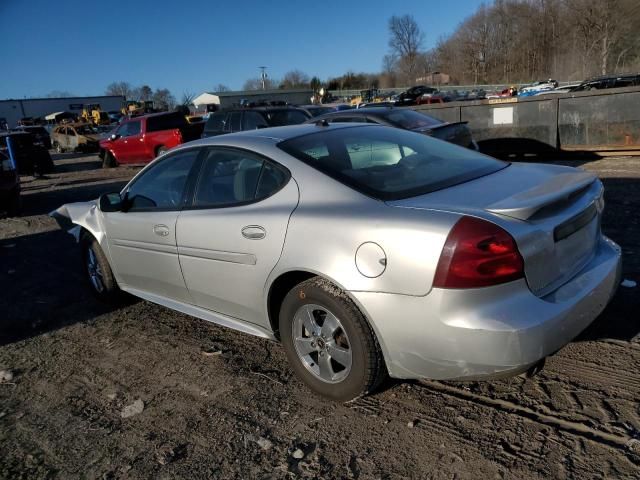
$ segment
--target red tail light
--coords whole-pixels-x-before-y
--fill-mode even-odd
[[[441,288],[474,288],[495,285],[515,280],[524,276],[523,260],[511,235],[497,225],[487,221],[472,217],[464,216],[458,221],[449,234],[440,257],[434,280],[434,286]]]

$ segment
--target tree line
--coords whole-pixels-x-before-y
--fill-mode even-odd
[[[244,81],[243,90],[256,90],[265,89],[309,88],[317,92],[322,87],[328,90],[401,87],[424,83],[429,73],[442,72],[449,75],[451,84],[498,84],[525,83],[550,78],[567,81],[580,81],[592,76],[640,70],[640,2],[636,0],[495,0],[491,3],[481,5],[449,34],[440,38],[432,49],[425,49],[425,33],[413,15],[392,16],[388,22],[388,52],[383,56],[381,69],[376,72],[349,72],[323,81],[298,69],[289,70],[282,78],[254,77]],[[180,103],[167,88],[154,89],[147,85],[135,87],[127,82],[112,82],[105,91],[110,95],[123,95],[129,100],[153,100],[158,106],[172,109],[179,105],[189,105],[195,95],[185,92]],[[222,92],[230,90],[225,84],[217,84],[213,92]]]

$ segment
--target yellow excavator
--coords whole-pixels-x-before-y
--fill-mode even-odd
[[[154,105],[154,101],[126,101],[124,105],[121,110],[121,113],[125,116],[129,117],[133,117],[155,112]]]
[[[100,104],[87,104],[83,106],[81,117],[86,122],[96,125],[106,125],[110,124],[110,120],[107,113],[101,110]]]

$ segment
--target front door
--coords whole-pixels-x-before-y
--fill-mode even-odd
[[[144,162],[146,155],[144,141],[141,131],[141,120],[132,120],[122,124],[115,132],[118,138],[112,142],[111,146],[118,163],[135,163]]]
[[[242,150],[214,147],[207,151],[195,190],[192,208],[183,211],[178,219],[176,234],[181,267],[188,290],[196,305],[268,328],[268,320],[264,313],[264,287],[268,276],[280,257],[290,216],[298,202],[298,187],[284,168],[260,156]]]
[[[179,262],[176,241],[176,223],[183,204],[187,182],[194,166],[199,150],[191,149],[174,154],[144,170],[126,189],[126,211],[104,213],[105,225],[114,271],[122,287],[187,303],[191,303],[190,297],[186,289]]]

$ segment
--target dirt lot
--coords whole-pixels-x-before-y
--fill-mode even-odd
[[[334,404],[314,397],[293,377],[280,345],[230,331],[143,301],[133,301],[115,310],[97,303],[84,286],[72,237],[60,231],[46,213],[63,203],[94,198],[101,192],[117,190],[136,170],[128,167],[101,171],[96,157],[56,156],[57,172],[41,180],[24,179],[24,217],[0,221],[0,369],[12,372],[0,386],[0,478],[458,478],[509,479],[542,478],[640,478],[640,287],[621,288],[613,302],[586,333],[548,360],[545,370],[533,379],[518,378],[484,383],[389,382],[381,392],[351,404]],[[640,281],[640,159],[609,158],[582,165],[602,176],[607,188],[604,229],[624,250],[624,278]]]

